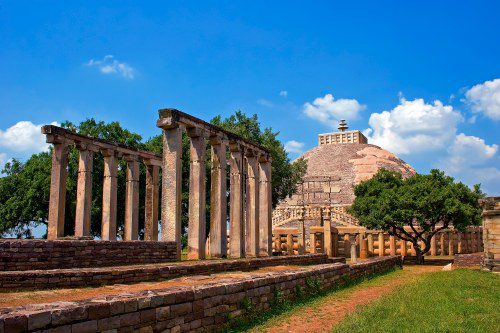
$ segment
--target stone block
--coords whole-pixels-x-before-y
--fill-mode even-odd
[[[29,314],[28,319],[28,330],[35,330],[44,328],[49,325],[50,325],[51,321],[51,313],[49,312],[37,312],[39,313],[35,313]]]
[[[97,331],[97,320],[90,320],[92,321],[87,321],[74,324],[73,324],[71,329],[73,333],[92,333]]]

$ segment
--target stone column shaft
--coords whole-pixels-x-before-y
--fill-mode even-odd
[[[231,147],[230,172],[230,253],[231,257],[236,258],[244,257],[245,244],[244,239],[245,232],[244,227],[244,214],[245,210],[244,203],[244,186],[243,153],[240,147],[233,145]]]
[[[395,236],[391,235],[389,237],[390,255],[392,256],[396,255],[396,243]]]
[[[407,241],[401,239],[400,241],[401,251],[400,249],[401,253],[401,256],[405,257],[407,254]]]
[[[116,222],[117,210],[117,172],[118,160],[113,151],[103,151],[104,159],[104,168],[103,191],[102,214],[102,225],[101,236],[102,240],[116,240],[116,232],[117,226]]]
[[[436,256],[437,252],[436,235],[433,235],[432,239],[431,237],[431,242],[430,247],[431,245],[430,252],[431,256]]]
[[[445,233],[443,232],[441,232],[440,237],[440,255],[443,256],[446,254],[445,251]]]
[[[301,218],[298,222],[298,253],[301,254],[305,254],[305,246],[306,248],[305,237],[306,233],[305,228],[305,224],[303,216],[303,212],[301,212]]]
[[[139,195],[139,164],[137,156],[130,156],[126,158],[127,162],[126,173],[125,219],[124,228],[124,240],[137,240],[138,238]]]
[[[332,235],[331,216],[330,208],[326,206],[322,211],[324,227],[324,248],[325,252],[328,256],[329,257],[333,257]]]
[[[168,241],[175,242],[177,246],[177,259],[180,260],[181,256],[181,211],[182,189],[182,131],[180,127],[171,127],[163,129],[163,156],[162,179],[161,217],[161,237],[162,241]]]
[[[226,155],[226,145],[222,140],[211,138],[212,150],[211,190],[210,197],[210,236],[209,240],[210,244],[210,256],[219,258],[227,256],[227,212],[226,181],[226,170],[227,166]]]
[[[369,233],[367,236],[368,246],[368,256],[373,256],[374,254],[374,245],[373,234]]]
[[[144,239],[150,241],[158,241],[158,218],[159,196],[159,166],[148,164],[146,164],[146,189],[145,206]]]
[[[248,186],[247,199],[248,221],[247,220],[248,229],[246,233],[246,257],[257,257],[259,254],[259,182],[259,171],[257,158],[254,154],[246,156],[248,167]]]
[[[188,228],[188,260],[205,259],[206,229],[205,210],[206,206],[205,161],[205,140],[203,134],[195,128],[187,130],[190,137],[190,170],[189,193],[189,204],[188,213],[189,217]]]
[[[259,256],[268,256],[272,255],[272,198],[271,175],[271,162],[267,160],[265,161],[259,162],[259,224]]]
[[[79,150],[79,164],[78,169],[77,192],[76,202],[75,223],[75,236],[79,237],[86,236],[90,236],[91,220],[92,183],[93,158],[94,152],[85,148],[87,147],[81,147]]]
[[[448,255],[454,255],[454,233],[450,231],[448,234]]]
[[[381,231],[378,235],[379,252],[379,256],[381,257],[385,255],[385,244],[384,235]]]
[[[350,256],[352,264],[357,262],[357,258],[356,239],[356,234],[351,234],[349,235],[350,247]]]
[[[53,147],[52,161],[51,178],[50,195],[48,219],[48,228],[47,239],[53,240],[64,236],[65,206],[66,196],[67,164],[68,166],[68,146],[66,142],[58,143],[54,142]]]

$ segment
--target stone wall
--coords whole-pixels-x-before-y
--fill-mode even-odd
[[[400,257],[393,256],[373,259],[350,266],[338,263],[296,268],[281,272],[272,272],[260,277],[249,277],[231,282],[222,280],[203,285],[176,287],[167,289],[96,298],[83,301],[32,305],[17,308],[5,309],[0,312],[0,332],[13,332],[47,330],[47,332],[81,332],[128,331],[138,330],[146,332],[161,332],[213,331],[232,319],[244,315],[249,306],[259,312],[268,309],[275,296],[275,291],[279,291],[284,299],[294,299],[298,284],[306,289],[306,279],[314,278],[318,280],[318,288],[325,290],[345,283],[350,280],[376,273],[386,272],[400,264]]]
[[[114,241],[70,240],[0,240],[0,271],[8,271],[69,268],[80,267],[93,267],[166,262],[176,260],[176,244],[172,242],[138,241]]]
[[[483,259],[483,253],[474,253],[470,254],[458,254],[454,256],[453,262],[453,266],[456,267],[471,267],[480,266]]]
[[[345,262],[344,258],[329,259],[326,254],[311,254],[307,255],[287,257],[283,256],[232,260],[211,260],[195,262],[181,262],[166,264],[126,267],[82,268],[57,270],[0,272],[0,292],[16,290],[30,290],[85,287],[118,284],[125,284],[170,279],[180,276],[210,274],[227,271],[247,271],[265,267],[280,265],[314,265],[332,262]]]
[[[481,200],[480,203],[483,209],[483,229],[484,257],[482,265],[483,269],[498,272],[500,271],[500,197],[489,197]]]

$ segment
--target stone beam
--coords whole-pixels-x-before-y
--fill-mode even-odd
[[[234,258],[239,258],[244,257],[244,251],[245,247],[244,240],[244,214],[245,210],[244,203],[244,177],[243,164],[244,160],[243,155],[243,148],[235,142],[230,145],[231,156],[230,161],[230,220],[230,256]]]
[[[139,205],[139,163],[137,155],[128,155],[124,157],[127,162],[126,171],[126,183],[125,206],[124,240],[138,240],[138,227]]]
[[[146,165],[146,183],[145,214],[144,239],[150,241],[158,241],[158,218],[159,196],[159,166],[150,164],[149,160],[144,160],[144,164]]]
[[[79,151],[79,161],[77,187],[76,207],[75,218],[75,236],[79,237],[90,236],[91,220],[92,183],[93,162],[94,152],[98,150],[90,145],[80,143],[76,143],[76,147]]]
[[[212,147],[211,154],[212,161],[211,180],[210,207],[210,255],[213,257],[227,257],[227,209],[226,186],[227,176],[226,171],[227,167],[226,154],[226,144],[219,136],[210,137],[210,142]]]
[[[205,259],[206,228],[205,212],[206,204],[205,153],[206,147],[204,133],[197,128],[188,128],[187,133],[190,138],[190,178],[189,183],[188,234],[188,260]]]
[[[116,232],[117,226],[116,222],[117,208],[117,171],[118,161],[116,152],[112,150],[101,150],[101,152],[104,157],[104,168],[102,214],[102,225],[101,236],[102,240],[116,240]]]

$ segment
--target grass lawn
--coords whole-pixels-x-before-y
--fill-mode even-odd
[[[459,269],[451,271],[443,271],[426,274],[415,282],[399,287],[396,291],[384,296],[363,309],[358,310],[344,319],[342,323],[335,328],[333,332],[500,332],[500,275],[496,274],[466,269]]]

